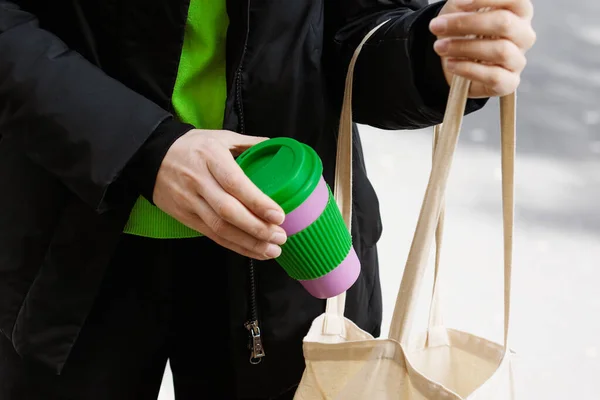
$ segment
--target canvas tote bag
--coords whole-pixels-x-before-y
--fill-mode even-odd
[[[388,339],[375,339],[344,316],[345,293],[328,300],[325,313],[315,319],[303,343],[306,368],[295,396],[295,400],[499,400],[511,400],[515,398],[511,366],[512,353],[509,348],[509,332],[514,194],[514,165],[516,98],[514,94],[501,98],[502,192],[504,241],[504,343],[497,343],[467,332],[445,328],[441,314],[439,267],[445,189],[462,122],[470,82],[456,76],[452,83],[444,121],[436,129],[432,170],[398,294]],[[369,38],[383,23],[370,32],[356,50],[348,71],[338,142],[334,195],[349,230],[352,210],[352,113],[351,106],[353,69],[362,47]],[[412,335],[412,328],[418,295],[426,269],[430,250],[435,239],[437,246],[436,261],[428,328],[423,335]]]

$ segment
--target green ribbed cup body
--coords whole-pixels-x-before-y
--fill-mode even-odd
[[[315,150],[310,147],[291,138],[274,138],[260,143],[247,150],[238,157],[237,162],[254,184],[272,199],[280,205],[287,215],[302,205],[314,192],[322,178],[323,167],[322,162]],[[286,271],[289,276],[297,280],[311,280],[319,278],[334,270],[349,254],[352,244],[351,237],[344,223],[339,209],[329,188],[329,198],[325,209],[315,221],[303,230],[288,237],[287,242],[282,246],[282,253],[276,260]]]
[[[303,230],[293,235],[289,236],[287,241],[282,247],[282,253],[276,260],[286,271],[289,276],[297,280],[310,280],[322,277],[332,271],[347,257],[352,245],[352,239],[346,227],[339,209],[329,189],[329,199],[326,207],[323,212],[313,223]]]

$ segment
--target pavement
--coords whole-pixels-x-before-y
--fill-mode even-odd
[[[529,55],[529,63],[519,91],[515,243],[511,329],[511,346],[517,353],[517,382],[519,398],[526,400],[600,400],[600,195],[600,2],[544,0],[535,2],[536,12],[534,23],[539,40]],[[445,236],[442,260],[444,287],[444,312],[447,325],[500,340],[502,332],[502,242],[498,105],[492,100],[485,109],[466,118],[449,182]],[[384,233],[379,244],[384,302],[384,333],[388,329],[392,310],[428,177],[431,154],[431,130],[394,132],[361,127],[369,174],[379,195],[384,224]],[[160,400],[173,400],[170,373],[167,369]],[[423,290],[418,326],[425,325],[427,290]]]

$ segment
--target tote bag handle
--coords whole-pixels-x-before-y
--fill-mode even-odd
[[[389,337],[403,344],[408,344],[420,289],[427,266],[430,248],[433,242],[440,215],[443,209],[443,202],[449,174],[463,118],[470,82],[464,78],[454,77],[452,84],[446,112],[440,131],[430,178],[406,264],[394,311]],[[504,345],[508,347],[510,315],[514,212],[514,170],[516,127],[516,96],[514,92],[500,99],[502,156],[502,185],[504,256]],[[436,292],[439,288],[439,269],[434,283],[433,308],[432,312],[434,320],[440,316]]]
[[[441,245],[442,220],[439,219],[443,208],[443,198],[455,148],[462,122],[470,82],[456,76],[452,83],[447,107],[443,122],[438,131],[438,140],[428,187],[423,204],[395,306],[390,333],[390,337],[404,343],[408,341],[421,282],[427,266],[429,252],[438,223],[438,245]],[[505,346],[508,342],[512,265],[514,206],[514,168],[516,105],[515,93],[501,98],[502,164],[503,217],[504,237],[504,334]],[[347,228],[351,231],[352,209],[352,87],[355,64],[364,45],[376,31],[389,21],[385,21],[377,26],[366,35],[355,51],[348,69],[338,136],[334,191],[334,197],[340,209]],[[343,335],[343,319],[346,293],[327,300],[323,334]],[[441,319],[440,306],[436,294],[439,290],[439,250],[438,248],[436,275],[432,299],[430,325]]]
[[[345,88],[337,141],[337,147],[334,189],[334,198],[341,211],[347,229],[351,232],[352,208],[352,168],[353,138],[352,97],[354,68],[359,55],[364,45],[380,27],[386,24],[389,20],[383,22],[371,30],[363,39],[355,51],[348,68],[345,84]],[[327,300],[323,333],[333,335],[343,335],[344,325],[343,318],[345,306],[346,292]]]

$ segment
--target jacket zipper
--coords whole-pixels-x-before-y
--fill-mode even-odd
[[[258,317],[258,308],[256,292],[256,285],[254,260],[250,259],[249,266],[250,296],[250,319],[245,324],[245,328],[249,331],[250,337],[249,347],[251,355],[250,356],[250,364],[259,364],[265,355],[265,353],[262,341]]]
[[[249,299],[250,311],[249,320],[243,325],[249,331],[249,336],[250,364],[259,364],[265,355],[264,347],[263,347],[258,317],[258,309],[256,279],[256,273],[254,260],[249,259]],[[242,98],[242,69],[243,63],[247,49],[247,43],[249,34],[250,12],[250,0],[248,0],[247,7],[246,36],[243,49],[238,68],[236,72],[235,80],[236,90],[235,94],[236,98],[235,102],[239,120],[239,129],[241,134],[245,134],[245,125]]]

